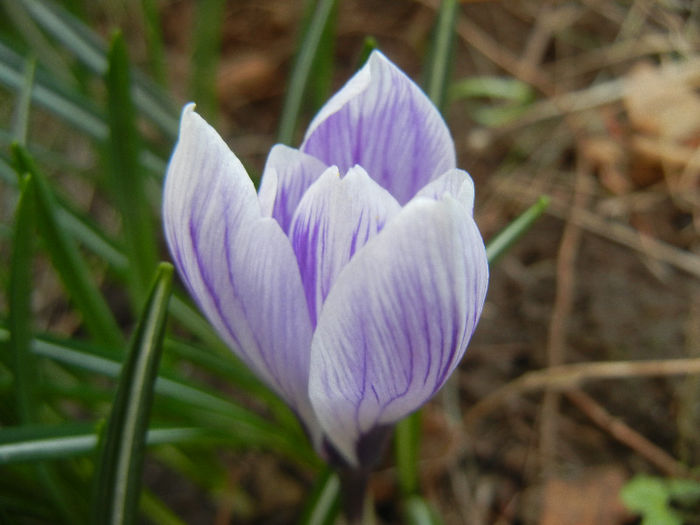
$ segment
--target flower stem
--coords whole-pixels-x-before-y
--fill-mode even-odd
[[[339,473],[341,488],[343,513],[347,521],[347,525],[360,525],[368,523],[369,516],[365,516],[369,471],[362,469],[343,469]]]

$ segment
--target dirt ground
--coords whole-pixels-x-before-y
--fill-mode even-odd
[[[487,240],[544,193],[552,198],[548,212],[493,269],[484,315],[463,364],[448,388],[423,411],[422,490],[448,524],[508,524],[577,525],[635,523],[618,498],[619,490],[633,475],[688,476],[700,460],[700,381],[697,361],[674,363],[668,359],[700,359],[700,269],[699,242],[700,112],[699,3],[690,1],[623,0],[521,1],[468,1],[459,5],[452,80],[484,75],[515,79],[532,94],[516,115],[495,126],[478,112],[507,104],[494,95],[450,102],[445,113],[458,149],[459,164],[475,178],[477,222]],[[217,89],[222,115],[218,126],[235,152],[258,172],[274,139],[302,13],[301,2],[238,0],[227,5]],[[418,81],[436,11],[436,1],[347,0],[339,3],[333,89],[340,86],[354,70],[365,36],[374,35],[382,51]],[[193,488],[178,488],[174,509],[189,523],[288,523],[297,511],[310,481],[272,456],[253,454],[222,457],[257,504],[244,512],[204,497]],[[189,64],[193,1],[164,2],[161,10],[173,83],[183,103]],[[389,523],[401,523],[391,459],[372,483],[379,517]],[[163,473],[154,465],[151,477],[156,488]]]

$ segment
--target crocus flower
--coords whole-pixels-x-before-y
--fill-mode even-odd
[[[367,465],[366,440],[422,406],[445,382],[462,358],[481,314],[488,283],[488,268],[483,240],[473,219],[474,186],[469,174],[456,168],[454,143],[442,117],[424,93],[382,53],[375,51],[364,65],[314,118],[299,149],[275,144],[267,159],[258,194],[243,166],[212,127],[187,104],[182,113],[179,138],[167,170],[163,209],[166,238],[179,274],[204,314],[231,349],[293,408],[322,454],[335,456],[356,469]]]

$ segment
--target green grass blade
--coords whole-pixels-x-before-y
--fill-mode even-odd
[[[528,231],[536,220],[542,215],[549,205],[550,199],[546,196],[541,196],[536,203],[529,208],[488,242],[486,249],[487,259],[492,266],[522,235]]]
[[[48,3],[41,0],[23,0],[24,5],[30,15],[39,25],[82,63],[94,73],[101,76],[105,74],[108,64],[105,51],[105,45],[97,34],[58,5]],[[145,77],[141,75],[134,75],[132,87],[134,102],[139,111],[149,119],[171,139],[176,139],[178,132],[179,113],[167,96]]]
[[[146,43],[151,72],[155,80],[161,87],[166,87],[167,83],[167,73],[162,31],[159,16],[158,6],[156,0],[142,0],[141,4],[143,13]]]
[[[439,109],[443,108],[451,70],[451,57],[454,38],[454,30],[458,6],[458,0],[442,0],[439,11],[434,31],[430,54],[424,72],[425,77],[424,84],[426,92],[432,101]]]
[[[188,525],[178,517],[164,502],[159,499],[147,489],[144,489],[141,494],[139,505],[142,511],[144,516],[148,522],[160,525]]]
[[[323,34],[337,0],[318,0],[314,14],[303,37],[295,59],[288,85],[278,131],[278,142],[285,144],[292,144],[306,88]]]
[[[378,49],[378,43],[375,37],[371,36],[366,36],[363,42],[363,45],[361,50],[359,56],[356,69],[360,69],[366,62],[373,50]]]
[[[8,19],[16,29],[18,34],[29,44],[35,54],[40,60],[44,64],[50,69],[52,74],[66,83],[71,80],[71,75],[70,70],[64,60],[59,51],[55,49],[42,33],[23,7],[22,3],[15,0],[1,0],[0,5],[4,11]]]
[[[420,448],[421,426],[420,412],[415,412],[402,420],[397,424],[395,434],[395,449],[397,472],[399,489],[404,497],[416,494],[419,490],[419,478],[418,459]]]
[[[108,96],[108,119],[110,132],[108,162],[108,170],[122,220],[122,229],[130,265],[128,275],[132,302],[135,306],[142,304],[148,289],[149,281],[156,265],[156,241],[148,204],[144,191],[144,178],[139,162],[141,147],[130,91],[130,69],[125,42],[121,34],[117,33],[113,38],[108,55],[109,66],[107,71],[106,80]]]
[[[34,75],[36,68],[36,60],[32,59],[27,59],[25,66],[25,75],[24,84],[20,93],[20,97],[15,116],[13,134],[16,141],[22,145],[26,144],[27,135],[31,104],[31,95],[34,83]]]
[[[14,428],[7,427],[0,429],[0,465],[43,461],[50,460],[61,460],[69,458],[89,455],[96,450],[98,443],[98,437],[94,430],[78,429],[73,425],[66,425],[66,429],[54,426],[42,426],[25,429],[18,437]],[[203,441],[209,442],[214,438],[210,429],[194,427],[168,427],[148,430],[146,441],[148,445],[187,443]],[[89,425],[80,425],[84,427]]]
[[[109,129],[104,115],[90,100],[83,97],[74,89],[70,88],[53,78],[47,76],[45,72],[38,66],[31,95],[33,103],[44,108],[68,124],[71,128],[83,133],[89,137],[101,142],[106,141],[109,136]],[[21,90],[25,82],[24,65],[26,61],[3,42],[0,37],[0,83],[15,91]],[[166,161],[157,154],[144,148],[139,159],[144,169],[161,178],[165,171]]]
[[[14,389],[18,419],[21,424],[37,423],[40,405],[39,392],[40,377],[35,356],[30,351],[32,336],[31,320],[32,256],[36,222],[36,203],[33,180],[28,174],[22,182],[22,189],[15,220],[15,231],[13,242],[8,299],[9,312],[8,321],[10,332],[9,349],[13,357]],[[45,465],[37,465],[36,474],[44,492],[50,496],[63,522],[69,523],[76,518],[69,509],[68,498],[62,484],[54,471]]]
[[[165,399],[173,402],[178,415],[211,428],[225,429],[233,441],[246,446],[260,446],[280,451],[299,461],[312,465],[318,464],[318,459],[298,426],[294,431],[271,423],[253,412],[190,381],[186,382],[179,378],[162,373],[155,383],[156,392]],[[32,350],[35,354],[78,369],[112,378],[119,377],[122,365],[118,360],[100,355],[101,351],[94,348],[87,349],[90,345],[83,342],[67,341],[59,341],[44,337],[33,339]],[[8,340],[10,332],[0,327],[0,343]]]
[[[124,341],[119,328],[102,295],[91,280],[87,265],[72,240],[61,226],[57,216],[57,207],[55,198],[46,180],[36,168],[32,159],[23,147],[15,145],[13,149],[16,170],[18,174],[30,173],[34,182],[37,210],[38,228],[52,262],[60,277],[68,293],[80,312],[88,330],[96,340],[110,347],[120,347]]]
[[[92,104],[86,100],[79,101],[76,93],[69,95],[67,89],[59,88],[56,79],[51,82],[37,71],[32,94],[33,102],[47,109],[68,123],[74,128],[83,132],[94,139],[105,140],[108,135],[108,129],[104,119],[100,117]],[[0,42],[0,82],[9,88],[15,90],[21,89],[24,83],[24,76],[22,72],[24,59],[2,42]]]
[[[450,101],[466,99],[471,101],[467,108],[472,119],[480,124],[491,127],[503,125],[514,120],[525,112],[529,108],[535,97],[534,90],[527,84],[517,79],[497,76],[476,76],[463,79],[450,86],[448,95]],[[470,99],[483,99],[474,101]]]
[[[127,360],[122,369],[116,396],[106,428],[104,442],[95,476],[96,488],[93,503],[93,524],[98,525],[127,525],[135,522],[138,509],[146,435],[161,352],[167,314],[167,304],[171,295],[173,267],[169,264],[164,263],[159,266],[154,284],[135,332]]]
[[[32,339],[31,318],[31,303],[32,258],[35,224],[35,201],[31,176],[24,179],[15,217],[15,228],[13,237],[8,296],[8,325],[10,332],[9,351],[13,357],[14,390],[18,420],[24,423],[31,422],[36,419],[37,405],[35,380],[37,379],[34,356],[30,352],[30,344]]]
[[[417,496],[413,496],[404,502],[403,508],[405,519],[407,525],[443,525],[443,522],[425,500]]]
[[[226,4],[225,0],[200,0],[196,5],[196,15],[193,39],[194,43],[191,78],[190,79],[190,93],[197,105],[197,110],[211,122],[215,122],[218,114],[218,107],[215,87],[216,83],[217,67],[219,62],[222,30]]]
[[[308,94],[305,98],[310,102],[308,109],[314,113],[326,102],[330,95],[334,63],[335,38],[338,7],[337,1],[332,9],[324,26],[309,76]],[[307,0],[305,19],[302,34],[306,33],[308,26],[312,21],[315,8],[315,0]]]
[[[299,525],[333,525],[340,511],[340,481],[337,474],[331,468],[326,468],[319,476],[306,503]]]

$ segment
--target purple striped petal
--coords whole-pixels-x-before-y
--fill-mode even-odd
[[[410,200],[420,188],[456,165],[454,145],[447,126],[436,108],[419,87],[381,53],[374,50],[364,67],[356,73],[340,91],[330,99],[311,123],[301,149],[329,165],[337,165],[342,173],[357,164],[361,165],[375,181],[385,188],[403,205]]]
[[[271,216],[279,223],[285,233],[288,233],[293,214],[303,195],[308,188],[328,167],[318,159],[293,148],[279,144],[272,147],[266,162],[261,181],[259,192],[259,198],[262,210],[264,216]]]
[[[361,167],[355,166],[341,179],[337,167],[332,167],[325,171],[303,196],[293,219],[290,231],[290,238],[296,255],[303,281],[312,324],[316,323],[321,307],[339,273],[353,255],[381,230],[388,221],[400,210],[400,206],[392,196],[369,177]]]
[[[165,184],[163,210],[166,238],[180,276],[203,312],[222,338],[245,363],[284,398],[297,411],[313,436],[319,433],[308,398],[309,349],[312,330],[295,256],[288,239],[276,221],[262,216],[255,189],[243,166],[217,133],[195,111],[191,103],[183,111],[178,142],[168,167]]]
[[[337,279],[323,307],[312,342],[309,392],[312,404],[325,434],[341,454],[352,464],[357,465],[357,446],[361,438],[377,428],[392,424],[421,406],[440,388],[461,359],[481,313],[488,283],[488,268],[483,241],[469,210],[454,198],[447,196],[438,201],[422,198],[414,199],[348,263]]]

